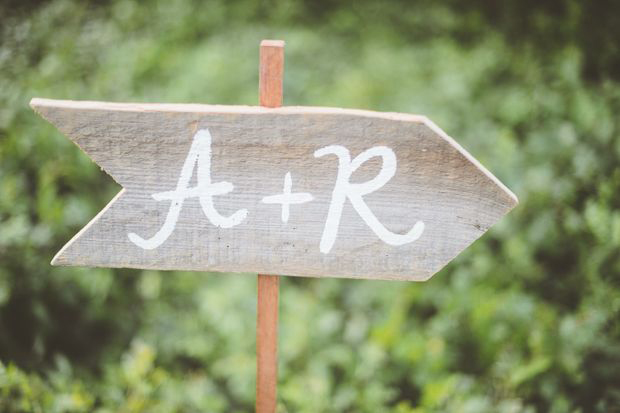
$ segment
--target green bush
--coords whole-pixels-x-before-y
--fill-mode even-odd
[[[617,12],[571,1],[555,1],[546,6],[501,2],[492,7],[483,2],[358,2],[346,6],[327,1],[305,3],[300,0],[270,3],[174,0],[114,0],[91,5],[75,0],[55,0],[39,3],[10,2],[1,7],[0,74],[0,332],[0,412],[252,412],[255,387],[255,330],[256,282],[254,276],[49,267],[51,256],[114,196],[119,187],[71,143],[27,107],[31,96],[90,100],[256,104],[258,44],[262,38],[286,39],[285,104],[352,107],[425,114],[435,121],[519,195],[521,205],[443,271],[425,284],[344,280],[283,279],[281,289],[279,412],[620,412],[620,119],[619,53],[613,36]],[[593,49],[591,39],[604,39]]]

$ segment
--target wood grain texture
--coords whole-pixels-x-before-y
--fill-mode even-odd
[[[266,273],[304,276],[410,280],[427,280],[516,205],[517,199],[507,188],[453,140],[424,116],[329,108],[299,107],[268,108],[236,106],[102,103],[33,99],[30,106],[72,140],[123,187],[122,192],[57,254],[52,264],[65,265]],[[388,245],[375,235],[348,201],[344,205],[337,238],[330,252],[324,255],[319,248],[338,171],[338,159],[334,156],[314,158],[314,151],[329,145],[344,145],[354,157],[373,146],[384,145],[394,150],[398,163],[395,176],[379,190],[363,197],[380,222],[391,231],[404,235],[418,219],[425,223],[424,233],[417,241],[399,246]],[[186,199],[174,232],[164,244],[153,250],[143,250],[130,242],[127,234],[133,232],[148,237],[162,227],[171,202],[153,200],[152,194],[174,189],[196,131],[207,127],[213,137],[211,171],[213,182],[226,181],[234,183],[234,190],[228,194],[214,197],[215,206],[223,215],[246,207],[249,213],[241,225],[226,229],[213,226],[206,218],[196,198]],[[291,205],[289,222],[283,224],[279,206],[260,203],[263,197],[282,192],[284,175],[291,172],[293,191],[311,193],[315,200],[301,205]],[[378,158],[372,158],[352,175],[351,182],[365,182],[376,176],[381,165]]]

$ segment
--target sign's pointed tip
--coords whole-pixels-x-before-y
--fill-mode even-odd
[[[516,207],[519,203],[519,200],[517,196],[512,192],[510,192],[510,193],[513,203],[511,206],[511,208],[512,208]]]
[[[519,205],[519,200],[515,193],[512,192],[509,188],[499,181],[498,182],[502,185],[500,186],[503,190],[506,198],[506,209],[504,215],[511,211],[512,210]]]
[[[519,199],[508,187],[504,185],[501,181],[497,180],[495,183],[500,187],[504,195],[504,204],[506,208],[506,213],[510,212],[513,209],[519,204]]]

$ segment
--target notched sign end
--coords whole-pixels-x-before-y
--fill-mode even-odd
[[[92,228],[99,224],[100,218],[105,215],[112,206],[126,193],[126,189],[122,188],[110,202],[86,225],[67,242],[56,254],[51,261],[51,266],[74,266],[97,267],[108,267],[119,268],[123,265],[106,265],[105,260],[101,258],[102,249],[96,247],[97,241],[92,242],[83,238],[90,232]]]

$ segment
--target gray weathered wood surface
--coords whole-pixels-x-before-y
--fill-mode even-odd
[[[330,108],[288,107],[273,109],[239,106],[155,104],[131,104],[35,99],[30,102],[34,110],[64,133],[123,187],[122,191],[56,255],[52,264],[62,265],[266,273],[306,276],[426,281],[517,204],[517,198],[507,188],[453,140],[423,116]],[[406,234],[418,220],[424,222],[424,231],[416,241],[398,247],[386,244],[365,223],[349,201],[345,201],[337,237],[329,253],[322,253],[319,248],[338,172],[338,158],[333,155],[314,157],[314,151],[330,145],[341,145],[349,149],[352,159],[373,146],[387,146],[393,150],[398,161],[395,176],[380,189],[362,198],[382,224],[393,233]],[[176,227],[167,240],[155,249],[145,250],[130,241],[127,234],[136,233],[147,239],[162,227],[171,205],[170,201],[154,200],[152,194],[174,190],[194,136],[200,129],[208,129],[212,137],[211,182],[228,181],[234,185],[233,192],[212,197],[218,213],[228,216],[240,209],[247,209],[247,218],[233,228],[218,228],[208,221],[197,198],[185,199]],[[261,203],[263,197],[281,193],[286,172],[291,172],[292,191],[311,193],[313,201],[291,207],[288,223],[282,223],[280,205]],[[366,182],[376,176],[381,167],[381,158],[371,158],[352,174],[352,183]],[[197,185],[194,176],[189,186]]]

